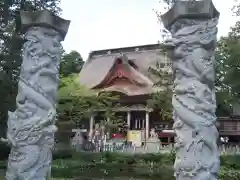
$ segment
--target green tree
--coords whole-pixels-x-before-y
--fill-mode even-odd
[[[231,106],[238,97],[240,91],[239,82],[236,82],[239,72],[237,68],[233,68],[229,61],[233,61],[229,58],[235,54],[235,61],[237,61],[239,45],[235,47],[236,44],[234,45],[235,40],[229,41],[229,37],[224,37],[219,40],[216,51],[216,85],[215,83],[217,106],[217,110],[216,112],[217,116],[229,116],[232,111],[232,106]],[[154,89],[158,90],[154,93],[153,93],[148,101],[148,106],[158,111],[162,119],[172,119],[172,101],[171,103],[172,95],[172,74],[165,71],[163,71],[157,63],[156,68],[150,68],[149,71],[156,76],[159,81],[154,85]],[[234,67],[236,67],[237,62],[233,62]]]
[[[116,118],[114,109],[118,108],[117,101],[119,97],[117,96],[113,96],[111,93],[105,92],[98,93],[100,92],[93,90],[91,90],[80,84],[79,83],[79,78],[78,74],[72,74],[66,77],[61,77],[61,81],[59,89],[59,103],[58,107],[59,119],[59,123],[66,122],[66,121],[71,122],[81,121],[82,119],[87,118],[89,119],[92,114],[97,110],[105,110],[103,122],[109,126],[116,126],[121,122]],[[112,121],[106,122],[108,117]]]
[[[232,27],[227,37],[223,37],[218,41],[218,45],[216,53],[217,53],[217,72],[217,77],[219,88],[218,88],[220,92],[225,94],[224,97],[225,104],[229,104],[228,106],[235,103],[239,103],[240,97],[240,83],[238,79],[240,75],[240,62],[239,58],[240,54],[239,50],[240,46],[239,37],[240,39],[240,22],[237,22],[234,27]]]
[[[168,71],[161,68],[159,64],[161,63],[161,59],[160,58],[156,65],[156,68],[149,68],[149,72],[155,76],[157,80],[153,88],[156,92],[152,93],[151,96],[147,102],[148,107],[153,109],[159,112],[160,116],[162,120],[171,120],[172,118],[172,101],[171,103],[172,95],[172,73]],[[163,52],[158,52],[161,53],[165,53]]]
[[[63,54],[60,66],[60,73],[61,75],[66,77],[67,76],[73,73],[79,73],[84,63],[84,62],[80,54],[76,51],[70,51],[72,52]]]
[[[22,46],[24,41],[21,35],[18,31],[21,23],[19,14],[20,10],[37,11],[35,10],[47,9],[56,14],[58,14],[62,11],[59,7],[60,0],[18,0],[0,0],[0,62],[0,100],[1,98],[0,107],[0,123],[2,123],[0,126],[2,127],[7,119],[7,111],[9,110],[13,111],[15,108],[15,100],[17,92],[17,84],[20,70],[20,66],[22,62],[21,54]],[[0,130],[0,132],[5,132],[3,131]]]
[[[226,57],[224,44],[225,44],[224,39],[226,39],[222,37],[217,43],[217,47],[215,53],[216,69],[215,67],[216,73],[216,77],[215,86],[216,92],[217,108],[216,112],[217,116],[229,116],[231,113],[231,105],[232,97],[231,93],[230,88],[226,83],[226,74],[228,70],[227,69],[225,61],[227,57]]]
[[[232,108],[232,104],[239,100],[240,84],[237,80],[239,73],[239,66],[238,68],[239,62],[237,58],[239,55],[239,41],[238,43],[240,28],[240,22],[237,22],[235,26],[231,30],[231,31],[227,37],[222,37],[218,42],[216,50],[216,83],[215,85],[216,91],[217,109],[216,114],[219,116],[227,116],[231,114]],[[161,21],[160,15],[167,11],[177,0],[159,0],[164,10],[160,12],[156,11],[157,16],[160,23]],[[233,11],[235,15],[239,16],[240,8],[240,1],[238,0],[234,3]],[[162,33],[163,41],[169,34],[167,30],[162,26]]]

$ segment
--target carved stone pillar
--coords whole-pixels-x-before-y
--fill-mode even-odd
[[[60,18],[45,10],[42,11],[34,12],[21,12],[22,32],[25,33],[25,40],[22,57],[23,59],[18,87],[18,94],[16,99],[17,109],[13,112],[9,112],[8,127],[7,135],[8,141],[11,146],[11,152],[9,156],[8,165],[6,176],[6,180],[42,180],[47,179],[51,169],[52,157],[52,151],[54,144],[54,133],[57,129],[55,125],[56,110],[59,68],[60,60],[62,52],[62,47],[60,42],[65,38],[70,22]]]
[[[165,26],[172,33],[172,42],[170,42],[174,49],[172,53],[174,80],[172,103],[173,107],[174,128],[177,134],[176,145],[175,175],[177,180],[216,180],[217,178],[220,164],[218,147],[217,146],[218,132],[215,125],[216,119],[215,113],[216,105],[214,85],[214,75],[215,77],[214,67],[215,59],[214,54],[216,43],[217,28],[219,13],[215,8],[211,0],[204,0],[202,1],[177,1],[169,11],[161,17]]]
[[[94,115],[91,115],[90,118],[90,123],[89,134],[89,138],[91,141],[92,138],[94,126]]]
[[[146,141],[149,137],[149,111],[146,111],[145,117],[146,115],[145,120],[145,124],[146,122],[145,126],[145,130],[146,136],[145,135]]]
[[[131,111],[127,111],[127,123],[130,130],[131,120]]]

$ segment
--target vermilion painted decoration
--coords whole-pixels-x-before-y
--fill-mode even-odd
[[[131,79],[131,73],[126,71],[127,70],[124,70],[123,60],[122,59],[118,59],[116,62],[116,63],[110,73],[108,77],[109,78],[105,85],[108,85],[116,79],[118,78],[122,78]]]
[[[113,67],[109,72],[108,74],[102,82],[97,86],[94,88],[99,88],[108,87],[109,85],[113,85],[116,79],[126,79],[130,80],[127,82],[132,83],[133,83],[132,79],[134,78],[132,77],[131,76],[131,71],[129,67],[127,67],[131,65],[127,64],[129,62],[126,62],[126,64],[124,64],[122,59],[118,58],[120,59],[117,59]],[[117,81],[116,82],[117,84]]]

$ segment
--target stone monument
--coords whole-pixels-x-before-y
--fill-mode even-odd
[[[72,129],[72,132],[75,132],[75,134],[73,138],[72,139],[72,147],[75,147],[76,152],[77,151],[81,151],[83,146],[84,140],[83,133],[86,133],[87,131],[87,129]]]
[[[21,68],[20,77],[18,87],[18,94],[16,98],[17,109],[13,112],[9,112],[7,137],[8,141],[11,146],[11,152],[9,156],[8,165],[6,176],[6,180],[42,180],[47,179],[50,173],[52,160],[52,151],[54,144],[54,133],[57,129],[55,125],[56,117],[56,110],[59,68],[62,51],[62,47],[60,42],[64,39],[69,27],[70,21],[59,18],[47,10],[35,12],[21,12],[22,32],[25,33],[25,42],[23,48],[22,56],[23,60]]]
[[[173,64],[174,81],[172,102],[174,111],[173,110],[174,128],[177,134],[176,143],[176,159],[174,167],[176,179],[181,180],[217,180],[220,164],[218,146],[217,148],[218,132],[215,125],[216,121],[215,111],[216,105],[214,84],[215,76],[214,67],[215,59],[214,54],[216,43],[217,28],[219,13],[215,8],[211,0],[203,0],[201,1],[176,1],[173,6],[168,12],[161,16],[164,26],[172,33],[172,40],[170,44],[173,48],[172,56]]]
[[[147,139],[146,144],[146,149],[147,153],[158,153],[160,149],[161,143],[158,137],[157,133],[156,133],[154,128],[153,127],[150,131],[150,137]]]

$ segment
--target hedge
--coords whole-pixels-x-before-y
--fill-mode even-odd
[[[70,151],[63,151],[54,153],[54,158],[52,168],[52,176],[55,178],[78,178],[87,177],[90,179],[100,178],[109,179],[113,179],[117,177],[121,179],[137,178],[140,179],[150,179],[155,180],[159,179],[168,180],[174,180],[173,173],[173,163],[175,158],[175,154],[134,154],[112,153],[107,152],[105,153],[91,153],[85,152],[77,153],[73,153]],[[221,167],[219,180],[240,180],[240,155],[225,155],[221,157]],[[0,163],[1,168],[5,168],[5,163]]]
[[[82,177],[88,176],[93,179],[97,177],[100,178],[110,178],[119,177],[123,180],[122,176],[123,177],[146,179],[151,179],[153,180],[157,179],[170,180],[174,180],[173,173],[173,163],[175,158],[175,154],[129,154],[107,153],[92,153],[82,152],[77,154],[73,154],[71,159],[58,159],[54,161],[52,168],[52,173],[53,177],[71,178]],[[240,180],[240,155],[228,155],[226,156],[221,156],[221,168],[219,180]]]

